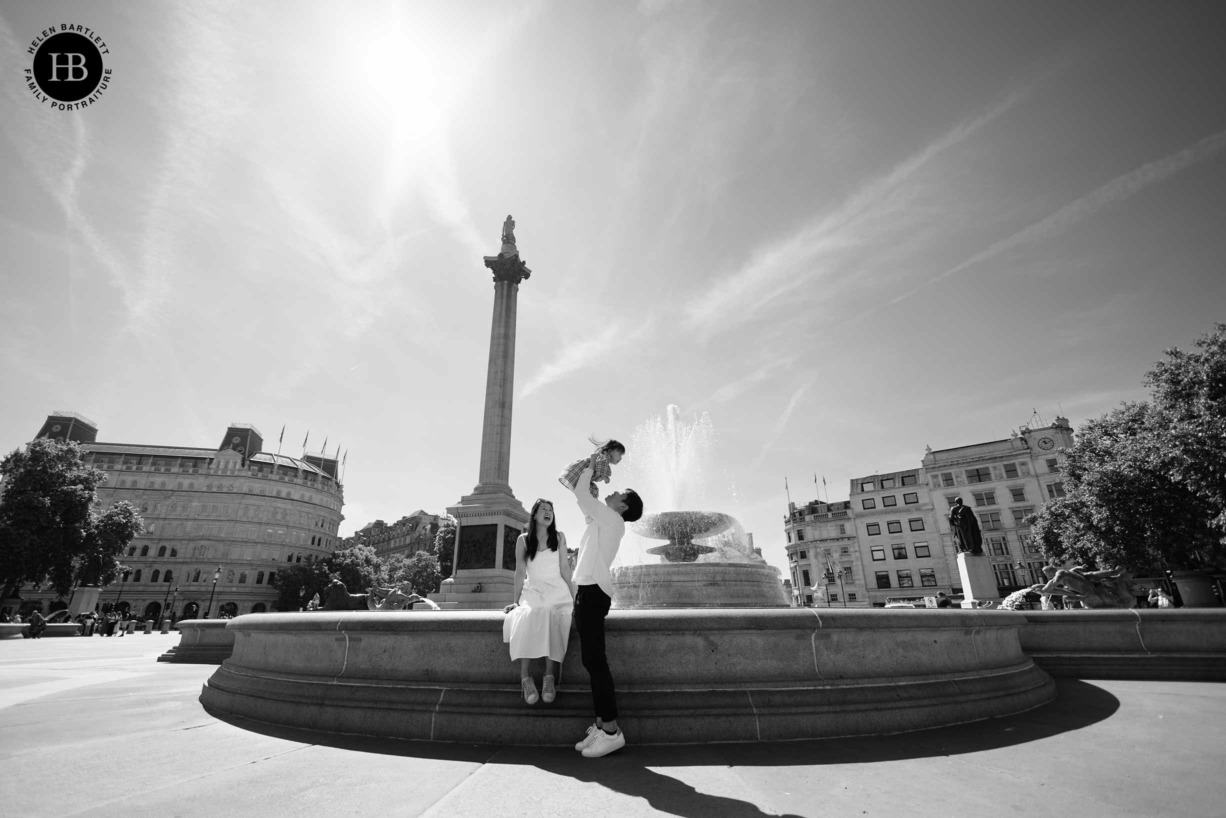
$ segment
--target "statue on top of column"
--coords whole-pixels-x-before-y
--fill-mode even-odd
[[[513,256],[518,254],[514,232],[515,226],[515,222],[512,215],[508,215],[504,223],[501,236],[502,246],[500,254],[506,256]]]

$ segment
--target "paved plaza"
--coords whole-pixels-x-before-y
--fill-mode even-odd
[[[196,698],[215,666],[157,663],[156,657],[178,642],[177,635],[137,634],[120,638],[9,639],[0,642],[0,808],[5,816],[338,816],[504,816],[642,815],[715,816],[940,816],[1059,815],[1065,818],[1101,816],[1220,816],[1226,813],[1223,728],[1226,723],[1226,684],[1058,680],[1058,701],[1020,716],[895,736],[758,745],[634,746],[634,714],[623,714],[630,746],[607,759],[585,760],[569,749],[435,744],[321,736],[247,723],[229,724],[205,713]]]

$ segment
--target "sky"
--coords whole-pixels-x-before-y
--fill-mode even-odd
[[[844,499],[852,477],[917,467],[925,451],[1005,438],[1035,415],[1080,423],[1145,395],[1142,376],[1169,346],[1187,348],[1226,314],[1226,77],[1221,4],[1173,2],[672,2],[220,3],[0,2],[0,453],[20,448],[53,410],[74,410],[98,422],[100,441],[216,447],[230,422],[252,423],[286,455],[339,446],[346,461],[343,536],[369,522],[452,506],[477,483],[493,288],[481,256],[497,253],[502,219],[513,213],[519,250],[533,273],[519,288],[510,486],[526,507],[538,496],[556,500],[559,527],[577,543],[583,519],[555,480],[563,465],[588,453],[588,435],[627,441],[674,403],[688,423],[706,415],[715,440],[707,459],[724,511],[736,515],[771,564],[786,568],[783,517],[791,500]],[[86,24],[107,42],[112,79],[100,100],[82,111],[51,111],[26,89],[27,47],[42,28]],[[635,468],[633,445],[612,484]]]

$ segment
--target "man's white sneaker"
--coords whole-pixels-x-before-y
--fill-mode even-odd
[[[585,737],[575,745],[575,751],[583,751],[594,741],[598,733],[603,732],[594,722],[587,729]]]
[[[602,729],[598,729],[594,740],[582,751],[582,755],[587,758],[595,758],[604,756],[624,747],[626,743],[623,733],[619,730],[614,736],[607,733]]]

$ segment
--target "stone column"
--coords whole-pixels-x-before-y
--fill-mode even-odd
[[[509,483],[518,287],[531,273],[519,255],[513,234],[514,222],[509,216],[504,226],[502,249],[498,255],[484,257],[484,265],[492,271],[495,291],[491,330],[478,482],[473,491],[447,510],[458,522],[452,577],[445,580],[435,601],[446,609],[500,609],[511,601],[514,570],[513,550],[515,539],[525,529],[529,516],[512,492]]]

